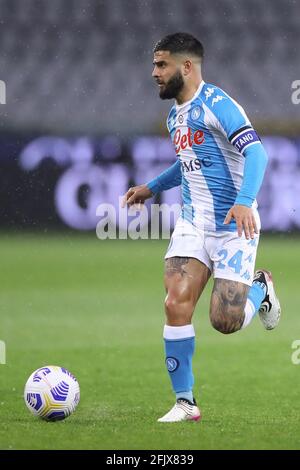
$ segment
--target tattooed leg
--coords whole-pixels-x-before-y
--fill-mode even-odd
[[[163,333],[165,348],[165,363],[167,367],[173,390],[176,395],[176,400],[181,398],[193,402],[193,391],[194,377],[192,367],[192,363],[195,344],[195,332],[192,323],[192,318],[195,307],[201,293],[205,286],[210,275],[210,272],[206,265],[194,258],[184,257],[173,257],[166,260],[165,265],[165,285],[167,294],[165,302],[166,322]]]
[[[171,257],[173,258],[168,258],[165,263],[165,274],[166,276],[171,277],[172,275],[177,273],[181,275],[182,278],[185,275],[187,275],[187,270],[186,272],[185,267],[188,263],[191,258],[185,257]]]
[[[210,272],[207,266],[196,259],[185,257],[173,257],[166,260],[165,265],[165,286],[167,294],[165,302],[165,310],[167,318],[167,324],[171,326],[179,326],[191,323],[192,316],[197,302],[210,276]]]
[[[222,279],[215,279],[211,300],[210,311],[210,319],[212,324],[215,329],[225,334],[232,333],[241,329],[244,319],[244,310],[247,299],[249,288],[249,286],[239,282]]]

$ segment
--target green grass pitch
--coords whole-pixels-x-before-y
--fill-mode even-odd
[[[0,366],[0,449],[295,449],[300,448],[300,367],[291,362],[292,342],[300,337],[299,238],[261,236],[257,266],[270,268],[273,272],[283,311],[281,323],[276,330],[269,332],[264,330],[258,318],[244,331],[226,337],[213,330],[209,323],[208,310],[211,283],[200,301],[194,317],[197,343],[194,360],[195,394],[203,414],[201,423],[162,424],[155,421],[173,405],[174,400],[164,363],[162,332],[164,321],[163,257],[168,241],[99,241],[96,237],[67,235],[37,236],[27,234],[16,236],[1,235],[1,292],[0,339],[6,342],[8,364]],[[54,423],[43,422],[29,413],[23,401],[24,384],[32,371],[47,364],[61,365],[67,368],[78,378],[81,389],[81,401],[75,413],[65,421]]]

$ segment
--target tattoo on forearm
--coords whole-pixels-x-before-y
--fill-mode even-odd
[[[215,282],[211,302],[211,320],[215,328],[225,333],[231,333],[240,329],[244,320],[244,310],[249,289],[249,286],[238,282],[221,279],[216,279]]]
[[[173,258],[168,258],[165,263],[165,275],[170,276],[177,273],[181,274],[182,278],[187,273],[184,268],[187,263],[188,263],[190,258],[188,257],[171,257]]]

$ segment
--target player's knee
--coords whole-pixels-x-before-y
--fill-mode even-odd
[[[228,314],[228,311],[227,313],[222,315],[218,314],[214,314],[213,312],[210,312],[210,320],[213,327],[216,330],[223,334],[230,334],[240,330],[243,322],[243,315],[236,314],[232,315]]]
[[[165,300],[165,310],[167,318],[170,323],[179,323],[186,324],[190,322],[193,312],[193,307],[192,303],[188,300],[182,298],[178,295],[173,294],[173,295],[169,293]]]

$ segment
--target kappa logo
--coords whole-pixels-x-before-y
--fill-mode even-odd
[[[178,120],[180,124],[182,124],[184,120],[183,115],[179,115]]]
[[[225,97],[222,95],[218,95],[212,99],[212,107],[218,102],[224,99]]]
[[[207,101],[214,92],[215,90],[215,88],[209,87],[205,90],[205,94],[206,100]]]

